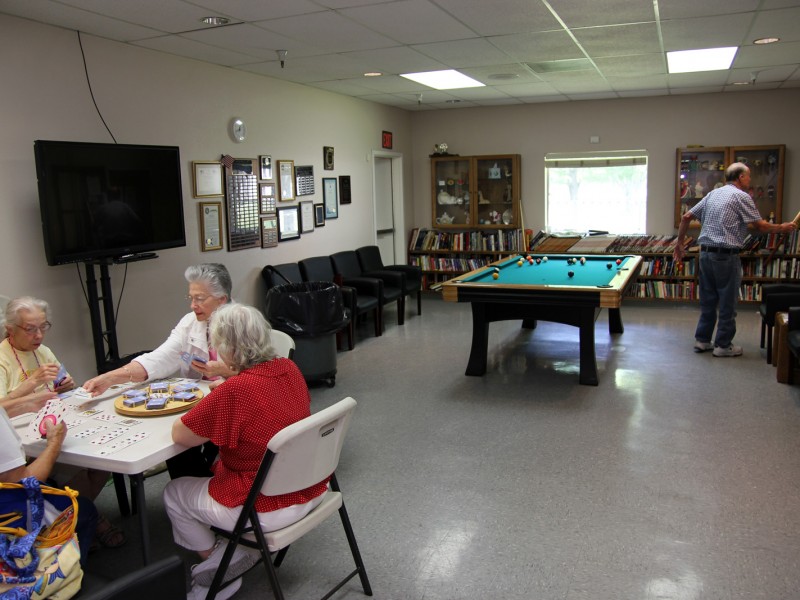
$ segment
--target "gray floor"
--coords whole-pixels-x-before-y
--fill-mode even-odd
[[[389,310],[385,335],[371,338],[371,324],[362,324],[355,351],[339,353],[336,387],[312,389],[313,411],[351,395],[360,403],[337,472],[377,599],[477,599],[610,600],[789,599],[800,595],[800,388],[778,384],[758,347],[759,320],[752,305],[741,306],[736,342],[744,346],[744,357],[722,359],[692,353],[696,306],[631,302],[623,307],[624,335],[609,336],[605,310],[597,322],[598,388],[577,384],[577,329],[544,322],[533,333],[519,329],[519,321],[491,325],[489,373],[481,378],[464,376],[471,334],[469,305],[444,303],[436,296],[426,296],[421,317],[409,307],[404,327]],[[318,598],[351,564],[341,527],[336,519],[292,547],[279,572],[289,598]],[[135,521],[119,518],[111,488],[99,497],[101,508],[132,535],[126,547],[93,554],[91,569],[110,575],[130,571],[140,564]],[[190,563],[190,555],[175,548],[159,496],[166,474],[146,480],[156,557],[178,552]],[[262,571],[252,571],[236,598],[272,598]],[[345,586],[335,598],[364,598],[356,579]]]

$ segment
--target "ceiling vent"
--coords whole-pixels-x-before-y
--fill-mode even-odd
[[[593,70],[594,66],[589,59],[584,58],[582,59],[572,59],[560,60],[537,63],[527,63],[528,67],[532,69],[535,73],[543,74],[559,72]]]

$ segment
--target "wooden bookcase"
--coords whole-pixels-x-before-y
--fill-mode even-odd
[[[431,159],[431,203],[433,228],[413,229],[408,247],[409,263],[422,267],[426,288],[514,253],[526,246],[521,228],[520,199],[520,156],[513,154],[473,156],[433,155]]]

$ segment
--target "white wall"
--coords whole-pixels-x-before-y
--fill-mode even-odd
[[[183,272],[187,265],[209,261],[225,263],[233,275],[235,298],[259,306],[262,293],[260,270],[264,265],[282,263],[374,243],[371,151],[380,148],[382,130],[393,131],[395,151],[410,153],[410,115],[404,111],[301,86],[88,36],[82,36],[92,87],[99,109],[118,142],[180,146],[188,246],[159,252],[159,259],[130,264],[118,321],[120,352],[124,354],[157,346],[187,309]],[[95,109],[88,90],[76,32],[0,15],[0,132],[0,294],[12,297],[29,293],[51,302],[54,326],[45,340],[81,383],[95,370],[89,314],[81,289],[83,266],[47,266],[43,248],[32,142],[37,139],[112,142]],[[301,198],[321,202],[320,177],[351,175],[353,203],[340,207],[339,218],[297,240],[280,244],[277,248],[201,253],[199,246],[197,199],[192,198],[191,160],[217,160],[222,153],[245,158],[270,153],[274,159],[293,159],[296,165],[314,165],[317,194]],[[243,116],[249,128],[246,142],[236,145],[227,134],[231,116]],[[335,171],[322,170],[322,146],[335,147]],[[111,267],[116,302],[122,284],[125,266]],[[412,189],[410,170],[404,188]],[[407,222],[412,223],[410,203]]]
[[[449,152],[463,155],[513,153],[521,155],[523,208],[526,227],[536,231],[545,227],[543,156],[549,152],[578,152],[645,149],[649,152],[647,231],[651,233],[671,233],[674,229],[674,201],[677,148],[695,144],[717,146],[785,144],[787,169],[785,173],[783,218],[790,221],[800,209],[800,128],[797,124],[800,89],[573,102],[422,112],[415,114],[412,123],[415,219],[418,226],[431,226],[429,156],[435,143],[447,142]],[[588,138],[599,135],[601,143],[591,145]]]

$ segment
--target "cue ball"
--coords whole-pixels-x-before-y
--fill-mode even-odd
[[[568,275],[570,278],[574,276],[574,272],[572,271],[568,271]]]
[[[543,256],[541,260],[544,262],[547,262],[548,261],[548,257],[547,256]]]
[[[493,279],[495,279],[495,280],[499,278],[499,274],[498,272],[494,272],[492,275]]]
[[[621,259],[617,259],[616,262],[617,265],[620,265],[622,261]]]
[[[612,263],[608,262],[610,263],[607,263],[607,269],[611,269],[612,267]]]

